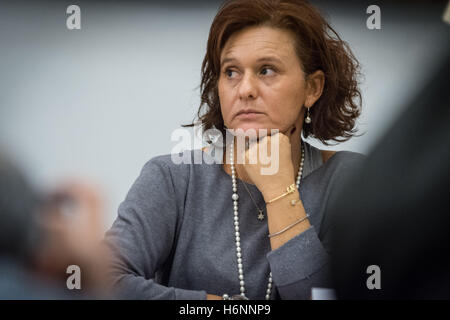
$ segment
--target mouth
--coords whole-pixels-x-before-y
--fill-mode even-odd
[[[238,112],[235,117],[242,117],[249,118],[259,116],[264,114],[265,113],[252,109],[246,109]]]

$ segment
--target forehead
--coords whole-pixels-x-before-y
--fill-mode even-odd
[[[269,54],[277,56],[282,59],[291,59],[295,56],[294,45],[294,37],[286,30],[277,29],[269,27],[249,27],[233,34],[226,43],[221,53],[221,62],[224,58],[231,57],[238,58],[243,55],[246,56],[251,55],[258,56],[262,54]]]

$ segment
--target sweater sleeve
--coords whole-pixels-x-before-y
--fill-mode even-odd
[[[305,231],[291,239],[283,245],[276,249],[269,252],[267,256],[270,266],[273,280],[277,287],[278,292],[281,298],[289,300],[300,299],[311,299],[311,289],[314,287],[322,287],[329,288],[331,284],[329,265],[329,255],[323,246],[313,225],[312,226]]]
[[[315,287],[326,288],[333,288],[334,285],[331,271],[331,245],[334,228],[336,223],[335,218],[329,211],[328,204],[334,202],[339,195],[339,190],[347,181],[352,175],[356,168],[362,165],[365,159],[364,155],[352,152],[342,151],[335,154],[328,162],[327,170],[330,174],[326,180],[327,187],[328,191],[324,193],[320,201],[324,203],[324,212],[319,234],[313,224],[306,230],[288,241],[278,248],[269,252],[266,256],[269,262],[272,273],[272,277],[274,282],[277,287],[281,299],[311,299],[311,289]]]
[[[175,299],[179,300],[190,299],[194,300],[206,299],[206,292],[189,290],[164,286],[155,279],[155,275],[166,263],[170,263],[172,249],[175,241],[177,226],[179,222],[182,206],[178,205],[176,199],[181,199],[182,195],[177,196],[175,187],[169,167],[157,157],[147,162],[137,179],[132,186],[125,199],[119,207],[118,215],[111,228],[105,235],[104,242],[111,250],[110,267],[108,271],[112,279],[112,287],[119,297],[127,299],[163,299],[168,300]]]

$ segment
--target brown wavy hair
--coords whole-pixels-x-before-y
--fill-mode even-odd
[[[251,26],[267,26],[292,31],[294,35],[294,47],[305,75],[311,74],[318,70],[322,70],[325,75],[325,82],[323,91],[321,96],[310,110],[311,124],[303,124],[303,134],[305,138],[310,135],[319,140],[325,145],[329,145],[328,140],[343,142],[354,136],[356,131],[355,126],[356,119],[361,113],[362,98],[358,86],[359,64],[348,45],[326,21],[318,10],[305,0],[230,0],[222,4],[212,23],[207,44],[207,50],[202,64],[200,89],[201,93],[201,101],[197,116],[204,130],[215,128],[221,131],[225,135],[225,129],[221,111],[218,90],[218,81],[220,74],[220,55],[225,44],[232,34]],[[182,126],[191,128],[196,122]]]

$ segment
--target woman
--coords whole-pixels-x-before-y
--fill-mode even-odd
[[[225,134],[227,129],[240,130],[278,129],[278,134],[259,135],[244,152],[246,159],[254,154],[260,144],[279,139],[278,170],[272,175],[261,175],[262,164],[235,163],[241,154],[233,141],[228,147],[222,164],[174,164],[170,155],[157,156],[147,163],[119,209],[118,217],[105,236],[116,252],[113,269],[118,287],[126,297],[149,299],[310,299],[311,287],[331,287],[328,270],[330,220],[325,213],[327,202],[346,174],[363,156],[357,153],[321,151],[301,140],[301,132],[306,137],[310,134],[327,145],[327,140],[344,141],[354,135],[355,120],[360,115],[360,105],[353,100],[360,97],[356,80],[358,65],[347,46],[312,6],[304,1],[239,0],[226,2],[219,10],[211,26],[206,54],[202,67],[201,101],[199,118],[205,129],[215,128]],[[213,146],[204,149],[191,151],[190,156],[211,160]],[[207,107],[201,116],[202,106]]]

